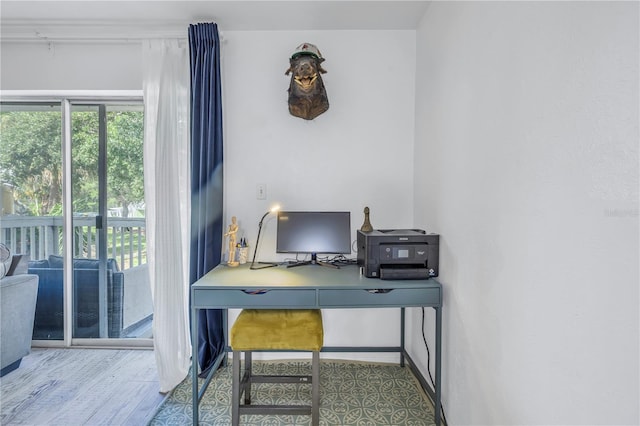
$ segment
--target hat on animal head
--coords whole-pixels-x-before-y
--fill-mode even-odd
[[[299,45],[296,49],[291,56],[291,59],[294,59],[302,55],[308,55],[313,56],[321,60],[323,60],[322,56],[319,50],[315,45],[308,43],[304,43]]]

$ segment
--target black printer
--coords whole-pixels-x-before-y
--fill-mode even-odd
[[[357,231],[357,262],[366,277],[394,280],[405,279],[424,279],[438,276],[439,250],[439,234],[427,234],[424,230],[416,229],[396,229],[394,230],[374,230],[369,232]]]

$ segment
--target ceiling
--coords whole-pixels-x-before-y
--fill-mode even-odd
[[[118,40],[163,37],[185,37],[188,24],[202,22],[216,22],[222,32],[239,30],[244,31],[256,30],[267,31],[328,30],[408,30],[416,29],[430,2],[426,1],[374,1],[352,0],[297,1],[243,0],[228,1],[208,0],[179,0],[167,1],[149,0],[127,1],[107,0],[59,1],[1,0],[0,5],[0,40],[5,41],[68,40]]]

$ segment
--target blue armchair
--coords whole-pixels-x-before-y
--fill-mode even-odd
[[[58,340],[63,338],[63,266],[62,257],[51,255],[48,260],[30,261],[28,273],[38,275],[39,282],[33,333],[33,339],[46,340]],[[101,319],[99,313],[99,261],[95,259],[74,259],[74,290],[73,305],[75,314],[73,324],[73,337],[80,338],[100,338]],[[122,337],[123,323],[124,273],[119,271],[115,259],[108,259],[107,264],[107,289],[107,320],[108,337],[113,338]]]

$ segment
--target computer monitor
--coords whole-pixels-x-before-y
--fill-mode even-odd
[[[311,254],[311,260],[292,264],[287,266],[297,266],[301,264],[317,264],[325,266],[332,266],[317,261],[317,254],[351,254],[351,243],[350,212],[318,212],[296,211],[279,211],[277,221],[276,253],[298,253]]]

